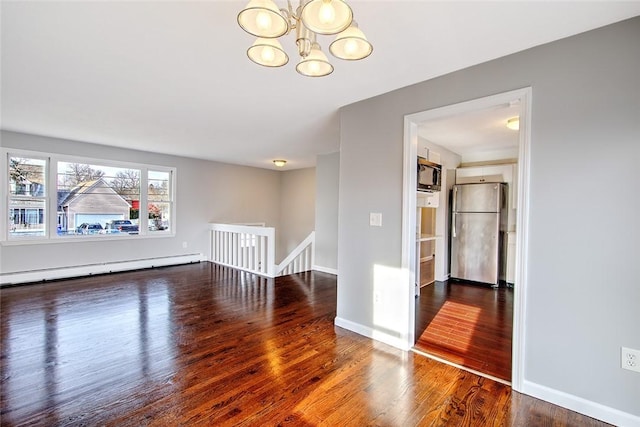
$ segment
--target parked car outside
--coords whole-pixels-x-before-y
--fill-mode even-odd
[[[138,234],[138,225],[133,223],[129,220],[112,220],[106,223],[105,232],[107,234],[121,233]]]
[[[82,223],[81,225],[76,228],[76,233],[79,234],[95,234],[100,233],[103,229],[102,225],[98,223]]]

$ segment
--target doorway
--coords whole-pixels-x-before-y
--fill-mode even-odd
[[[526,290],[526,246],[528,227],[528,196],[529,166],[530,124],[531,88],[525,88],[500,94],[425,111],[405,116],[404,160],[403,225],[403,268],[407,269],[410,282],[406,284],[414,290],[416,282],[416,179],[417,173],[416,158],[419,153],[419,130],[422,123],[477,111],[491,109],[503,105],[517,105],[520,122],[517,150],[518,165],[516,182],[513,189],[517,191],[517,210],[514,220],[517,231],[514,252],[515,266],[514,280],[517,285],[513,288],[513,324],[511,346],[512,361],[511,380],[512,388],[517,391],[522,388],[524,330],[523,325]],[[410,348],[414,345],[418,337],[415,332],[416,312],[416,303],[412,300],[409,305],[411,309]],[[448,195],[444,188],[439,196],[441,201],[439,209],[447,210],[448,202]],[[447,254],[448,244],[444,240],[440,245],[441,254]],[[440,277],[448,272],[448,267],[440,267]],[[447,217],[441,211],[438,217]],[[441,224],[440,229],[447,227]]]

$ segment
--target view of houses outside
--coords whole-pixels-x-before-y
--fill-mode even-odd
[[[56,184],[57,208],[57,235],[94,234],[138,234],[141,187],[141,170],[70,162],[57,162],[57,180]],[[45,187],[47,162],[43,159],[16,157],[9,157],[10,192],[9,201],[9,236],[46,236],[46,225],[47,191]],[[171,172],[150,170],[147,177],[148,187],[147,191],[149,220],[147,229],[151,232],[168,229],[172,210],[171,177]]]
[[[45,188],[46,178],[46,159],[28,159],[16,157],[10,157],[9,162],[9,218],[10,234],[35,235],[45,235],[45,216],[47,188]]]
[[[124,220],[130,220],[135,227],[128,227],[124,231],[128,233],[137,233],[137,211],[134,206],[139,207],[140,193],[140,170],[108,167],[96,165],[66,162],[57,162],[57,182],[58,234],[111,234],[124,232],[116,227],[108,227],[111,221]],[[135,219],[131,218],[132,210],[136,210]]]

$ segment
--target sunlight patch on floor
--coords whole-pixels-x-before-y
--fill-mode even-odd
[[[424,331],[421,339],[426,339],[430,341],[437,341],[438,345],[449,348],[454,351],[465,353],[469,350],[482,309],[478,307],[449,301],[446,301],[440,309],[437,314]],[[460,313],[464,313],[464,317],[466,321],[453,320],[450,313],[457,313],[460,318]],[[428,339],[431,334],[435,335],[433,339]]]

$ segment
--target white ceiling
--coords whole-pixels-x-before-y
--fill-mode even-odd
[[[446,148],[460,155],[463,163],[466,162],[518,158],[519,133],[506,127],[507,120],[519,116],[520,112],[520,104],[514,102],[493,107],[430,120],[419,124],[418,134],[421,138]]]
[[[274,69],[261,68],[248,60],[245,52],[254,39],[237,26],[236,16],[246,3],[242,1],[1,1],[2,64],[1,123],[3,129],[268,168],[275,157],[289,159],[288,168],[313,166],[316,155],[339,150],[339,107],[459,69],[640,14],[640,1],[499,2],[349,1],[360,26],[374,45],[373,55],[361,62],[332,61],[336,70],[328,77],[312,79],[296,74],[293,35],[282,40],[292,60],[285,67]],[[320,39],[325,52],[331,38]],[[275,0],[282,8],[284,0]]]

